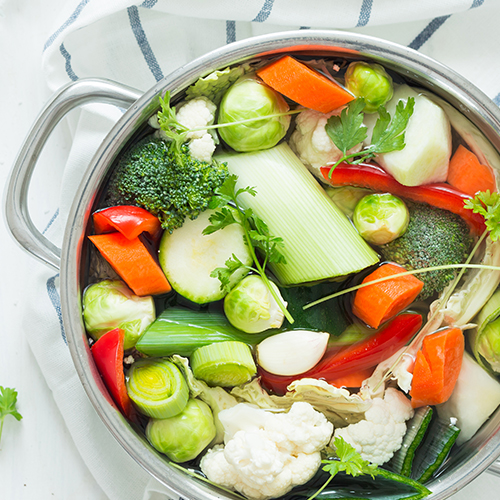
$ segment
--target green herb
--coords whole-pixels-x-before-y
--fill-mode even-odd
[[[378,468],[378,466],[370,463],[362,458],[360,454],[348,443],[341,437],[335,437],[334,442],[335,452],[338,458],[333,460],[323,460],[322,463],[325,464],[322,469],[331,475],[324,484],[311,496],[306,500],[312,500],[318,496],[328,485],[339,472],[343,472],[354,477],[362,475],[370,475],[374,480],[376,475],[409,486],[416,490],[417,494],[411,497],[414,500],[421,499],[427,496],[431,493],[426,487],[414,480],[386,470]]]
[[[238,224],[243,228],[245,241],[250,250],[255,267],[245,266],[234,254],[225,263],[225,267],[217,268],[210,275],[220,280],[222,290],[230,291],[229,282],[232,274],[241,267],[245,267],[261,276],[269,291],[290,323],[294,321],[280,298],[271,285],[265,273],[266,266],[269,262],[286,264],[286,260],[282,252],[284,245],[283,238],[272,236],[266,223],[253,212],[252,208],[242,209],[237,199],[241,194],[246,193],[252,196],[256,196],[256,190],[252,187],[248,187],[237,189],[236,185],[238,177],[234,174],[229,176],[223,184],[215,190],[215,194],[208,207],[212,209],[220,209],[210,216],[209,220],[211,224],[203,230],[203,235],[211,234],[232,224]],[[259,249],[265,255],[262,264],[257,257],[255,249]],[[229,208],[231,204],[236,208]]]
[[[347,107],[343,109],[340,116],[331,116],[328,120],[324,130],[342,153],[342,157],[332,166],[329,172],[330,179],[334,169],[341,163],[345,162],[355,164],[365,161],[379,154],[400,150],[405,147],[405,130],[409,120],[413,113],[415,100],[410,97],[405,105],[403,101],[398,101],[393,119],[382,105],[378,110],[379,117],[373,131],[371,144],[359,152],[348,154],[348,150],[365,140],[367,136],[367,127],[363,124],[365,103],[361,97],[350,102]]]
[[[500,194],[496,192],[492,193],[488,190],[485,192],[479,192],[473,199],[469,199],[465,201],[464,207],[483,216],[485,220],[485,224],[490,234],[491,241],[497,241],[500,236]]]
[[[7,415],[11,415],[19,421],[23,418],[16,409],[17,397],[17,392],[13,389],[0,386],[0,440],[2,432],[4,420]]]

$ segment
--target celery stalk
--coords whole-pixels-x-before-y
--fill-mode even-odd
[[[278,146],[267,150],[248,153],[226,153],[217,155],[216,160],[228,163],[229,171],[238,176],[238,189],[253,185],[258,193],[255,197],[243,192],[239,197],[244,208],[251,207],[257,215],[267,223],[271,234],[283,238],[285,245],[283,252],[287,264],[269,263],[269,266],[282,284],[288,285],[316,281],[357,272],[378,262],[378,256],[359,235],[346,216],[339,210],[316,180],[285,142]]]

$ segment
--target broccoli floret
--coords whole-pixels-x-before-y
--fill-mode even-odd
[[[229,174],[226,164],[214,161],[212,164],[198,160],[190,156],[188,146],[184,143],[178,152],[173,142],[168,142],[157,138],[147,137],[135,145],[119,160],[118,165],[110,181],[106,201],[107,205],[119,205],[128,204],[140,206],[159,217],[163,228],[171,232],[182,225],[186,217],[194,219],[207,208],[215,189],[222,185]]]
[[[408,270],[412,270],[435,266],[463,263],[469,254],[474,240],[469,234],[469,228],[462,218],[453,213],[424,204],[407,203],[410,215],[410,221],[407,231],[399,238],[379,248],[384,260],[391,261],[401,265]],[[418,298],[423,300],[443,290],[446,286],[456,275],[456,269],[449,269],[419,274],[418,278],[424,282],[424,286]]]

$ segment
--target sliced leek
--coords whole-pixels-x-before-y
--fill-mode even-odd
[[[249,334],[235,328],[230,324],[222,312],[210,311],[197,311],[181,307],[173,307],[165,310],[159,316],[149,327],[136,345],[137,350],[149,356],[169,356],[175,354],[183,356],[190,356],[196,349],[216,342],[233,341],[239,341],[247,344],[254,345],[277,332],[276,330],[264,332],[259,334]]]
[[[216,343],[202,347],[194,351],[190,358],[190,362],[193,373],[196,378],[203,380],[208,384],[213,386],[232,387],[248,382],[256,373],[256,366],[249,347],[245,343],[234,341]]]
[[[217,160],[227,162],[230,172],[238,175],[237,189],[254,185],[258,194],[254,197],[244,192],[239,198],[245,208],[251,207],[258,216],[265,221],[271,234],[281,237],[285,243],[283,253],[286,259],[286,264],[269,263],[269,266],[281,283],[286,285],[310,282],[357,272],[378,262],[378,257],[359,235],[346,216],[337,207],[319,184],[285,142],[271,149],[249,153],[232,154],[228,153],[217,155]]]
[[[143,359],[137,361],[132,365],[128,375],[127,388],[129,396],[136,405],[141,413],[156,419],[164,419],[177,415],[183,411],[189,399],[189,390],[186,381],[177,366],[165,359]]]

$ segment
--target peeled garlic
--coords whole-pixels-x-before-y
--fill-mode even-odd
[[[269,337],[257,345],[257,360],[259,365],[268,372],[277,375],[289,376],[303,373],[314,367],[322,358],[326,350],[330,333],[302,330],[294,330],[283,332]]]

